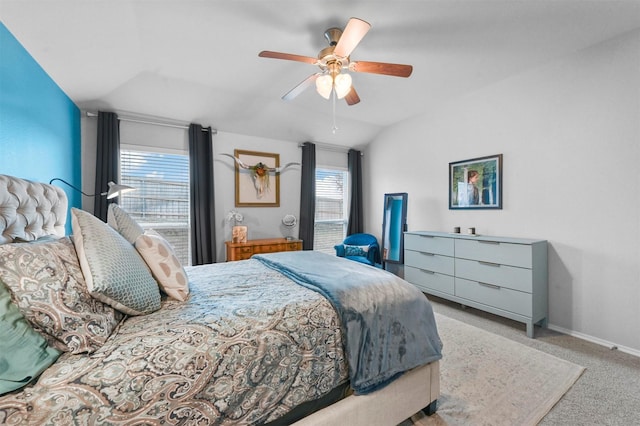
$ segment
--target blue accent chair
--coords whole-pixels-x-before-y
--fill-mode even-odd
[[[336,255],[340,257],[370,265],[375,266],[381,262],[379,245],[376,237],[370,234],[358,233],[346,237],[342,244],[335,245]]]

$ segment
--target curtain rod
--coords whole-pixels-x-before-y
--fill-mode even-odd
[[[123,121],[137,123],[155,125],[176,128],[185,129],[189,129],[189,125],[172,123],[158,119],[142,119],[129,116],[123,115],[118,114],[118,120]],[[99,114],[87,111],[86,114],[89,117],[97,117]],[[217,129],[211,129],[212,134],[217,134]],[[203,127],[202,131],[206,131],[207,129]]]
[[[310,142],[313,143],[320,150],[336,152],[347,153],[352,148],[339,145],[328,144],[324,143]],[[304,144],[299,142],[298,147],[301,148]],[[365,156],[363,152],[361,152],[361,156]]]

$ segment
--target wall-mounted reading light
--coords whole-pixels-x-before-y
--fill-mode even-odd
[[[100,193],[101,197],[106,195],[107,199],[111,199],[117,197],[122,194],[136,190],[137,189],[130,186],[118,184],[109,181],[108,186],[109,188],[107,192]],[[60,178],[54,178],[50,180],[49,184],[51,184],[55,181],[60,181],[67,185],[73,189],[88,197],[93,197],[98,194],[88,194],[64,180]]]

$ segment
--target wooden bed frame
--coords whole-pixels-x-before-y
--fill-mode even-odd
[[[440,390],[439,362],[434,362],[409,371],[381,390],[365,395],[351,395],[296,422],[295,426],[324,425],[333,425],[368,426],[373,424],[394,426],[422,410],[429,415],[435,413]],[[68,207],[67,197],[62,188],[0,174],[0,244],[10,243],[16,240],[31,241],[47,235],[64,236]]]

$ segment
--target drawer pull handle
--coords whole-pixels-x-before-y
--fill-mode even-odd
[[[427,256],[435,256],[435,254],[426,252],[420,252],[422,255]]]
[[[478,242],[484,244],[488,244],[499,245],[500,243],[501,242],[495,241],[490,241],[482,240],[478,240]]]
[[[477,283],[480,284],[482,286],[498,290],[502,288],[501,287],[496,285],[491,284],[487,283],[479,282]]]
[[[420,237],[425,238],[435,238],[434,236],[430,235],[420,235]]]
[[[419,270],[421,271],[428,274],[434,275],[436,273],[433,271],[422,269]]]
[[[478,261],[479,264],[487,266],[496,267],[500,267],[501,265],[496,263],[483,261]]]

